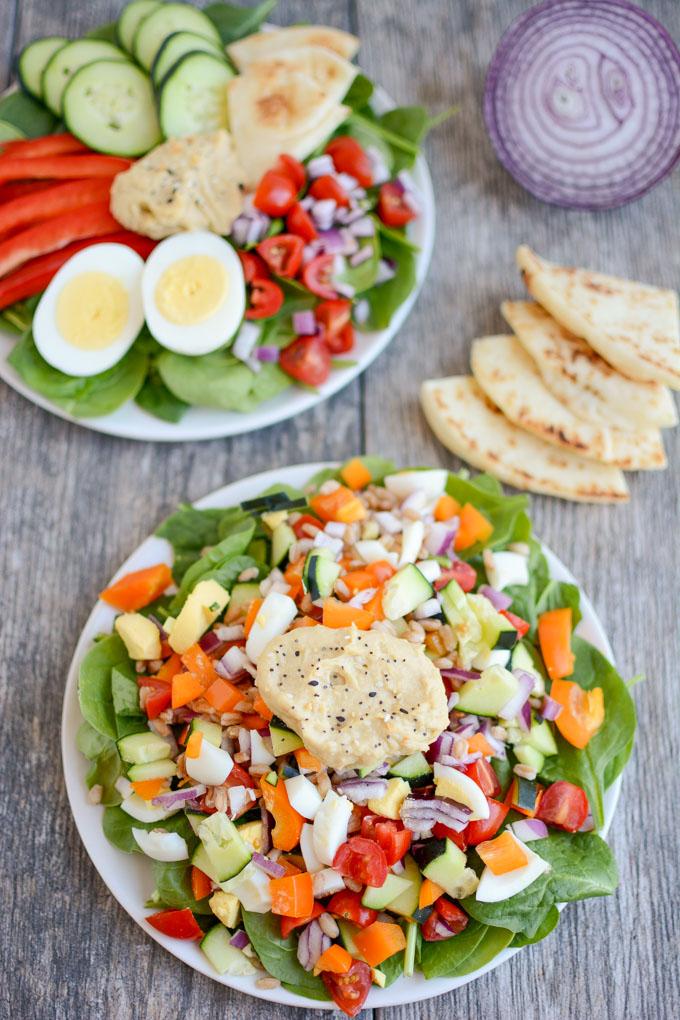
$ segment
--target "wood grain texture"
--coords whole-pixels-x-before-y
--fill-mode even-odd
[[[317,0],[280,3],[275,20],[327,22],[360,31],[362,65],[401,102],[422,102],[435,111],[457,101],[462,111],[427,143],[438,201],[437,241],[432,270],[419,302],[397,339],[365,375],[321,408],[261,433],[208,443],[151,446],[100,436],[50,416],[2,385],[0,392],[1,593],[0,600],[0,745],[4,783],[0,888],[6,921],[0,933],[0,1017],[165,1020],[223,1017],[277,1020],[314,1016],[311,1010],[287,1010],[232,992],[183,966],[144,935],[110,896],[80,845],[68,808],[59,768],[59,721],[64,677],[76,639],[102,583],[180,499],[193,499],[226,482],[272,466],[348,455],[360,448],[394,456],[400,462],[459,465],[431,436],[417,408],[418,383],[424,376],[466,371],[471,338],[503,328],[497,305],[506,296],[522,296],[512,252],[524,240],[544,254],[671,286],[680,280],[678,175],[632,206],[605,214],[570,213],[540,204],[522,191],[497,164],[485,133],[480,112],[484,70],[503,28],[528,5],[524,0]],[[670,471],[631,478],[632,503],[623,509],[588,508],[540,498],[532,500],[537,530],[583,582],[604,622],[624,676],[644,671],[648,680],[635,689],[642,728],[611,836],[623,879],[615,898],[570,906],[555,935],[482,979],[444,998],[376,1013],[383,1020],[428,1020],[449,1015],[530,1020],[579,1020],[584,1016],[672,1020],[680,1003],[678,849],[674,814],[680,723],[676,673],[680,650],[676,608],[680,555],[676,532],[680,502],[680,433],[667,435]],[[77,5],[67,0],[5,0],[0,6],[0,70],[7,81],[11,54],[36,35],[83,30],[116,17],[121,0],[101,0]],[[680,36],[680,8],[674,0],[649,0],[644,6]]]

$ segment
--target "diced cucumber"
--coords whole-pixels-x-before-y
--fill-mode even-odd
[[[526,645],[520,641],[515,646],[512,652],[511,663],[512,670],[520,669],[529,674],[535,678],[534,686],[531,693],[539,697],[545,693],[545,680],[537,667],[536,663]]]
[[[418,907],[420,889],[422,882],[422,877],[418,865],[411,856],[407,855],[404,859],[404,873],[398,877],[408,882],[407,887],[388,904],[388,910],[406,917],[412,917],[414,912]]]
[[[287,556],[290,549],[296,541],[296,537],[292,528],[286,522],[281,522],[275,528],[272,535],[271,544],[271,567],[278,567]]]
[[[382,601],[382,607],[387,620],[396,620],[415,610],[417,606],[431,598],[433,594],[433,587],[417,567],[413,564],[407,564],[391,577],[384,585]]]
[[[305,589],[313,600],[330,596],[333,590],[335,583],[341,572],[341,566],[332,559],[322,547],[321,549],[312,549],[307,555],[303,569],[303,582]]]
[[[170,757],[171,750],[170,745],[152,730],[139,733],[135,733],[122,738],[117,743],[118,750],[123,761],[138,765],[149,763]]]
[[[151,70],[151,75],[154,85],[158,88],[166,75],[182,57],[191,52],[207,52],[223,57],[223,51],[211,40],[192,32],[180,31],[172,34],[165,39],[154,60]]]
[[[207,933],[200,942],[200,947],[212,965],[219,974],[228,974],[234,976],[245,976],[255,973],[256,969],[241,950],[230,944],[231,934],[227,928],[219,923]]]
[[[286,754],[304,746],[303,742],[299,736],[285,725],[282,720],[274,716],[269,724],[269,729],[273,752],[275,756]]]
[[[132,765],[128,770],[128,777],[131,782],[138,782],[156,779],[174,777],[177,773],[177,768],[174,762],[166,758],[143,764]]]
[[[527,744],[546,756],[554,755],[558,753],[557,745],[553,733],[547,720],[540,723],[534,720],[531,726],[530,731],[524,738],[523,743]]]
[[[198,835],[198,829],[200,825],[206,818],[206,814],[199,812],[186,812],[186,817],[195,835]]]
[[[216,877],[215,881],[222,882],[239,873],[251,859],[251,850],[241,837],[237,828],[223,813],[219,812],[207,817],[199,827],[198,834]]]
[[[455,889],[466,867],[466,855],[450,840],[446,838],[443,852],[433,858],[422,870],[424,875],[447,891]]]
[[[388,775],[404,779],[412,786],[425,785],[431,781],[432,773],[432,768],[422,752],[416,752],[392,765],[389,770]]]
[[[161,140],[151,83],[146,75],[130,61],[119,62],[109,59],[102,59],[81,68],[72,78],[63,94],[63,110],[65,122],[71,132],[92,148],[109,154],[132,157],[145,154]]]
[[[174,68],[166,76],[162,84],[159,101],[159,113],[161,128],[165,138],[182,137],[190,134],[209,132],[228,127],[227,84],[234,74],[225,59],[208,53],[189,53],[178,61]]]
[[[80,39],[65,45],[57,50],[46,64],[41,79],[41,87],[43,100],[56,116],[61,116],[63,111],[63,99],[66,88],[78,70],[96,61],[103,60],[123,62],[127,61],[127,56],[122,50],[112,44],[102,40]]]
[[[260,591],[258,582],[242,582],[236,584],[231,591],[231,598],[228,607],[226,617],[226,622],[228,623],[245,615],[249,606],[255,599],[260,597]]]
[[[345,949],[349,952],[352,957],[359,959],[363,959],[362,955],[359,951],[354,940],[356,934],[361,930],[359,926],[347,920],[338,918],[337,921],[340,933],[340,940]]]
[[[43,98],[42,87],[42,75],[48,63],[54,54],[68,44],[68,39],[62,36],[48,36],[29,43],[22,51],[19,57],[17,68],[19,78],[22,88],[31,95],[40,100]]]
[[[159,0],[133,0],[122,9],[117,24],[117,33],[120,43],[128,53],[132,53],[133,39],[142,20],[155,10],[161,6]]]
[[[517,642],[518,638],[518,632],[509,620],[501,616],[500,631],[493,647],[497,649],[509,650],[513,648]]]
[[[133,37],[132,50],[136,60],[145,68],[149,70],[165,39],[170,35],[179,31],[189,31],[212,40],[217,47],[221,46],[221,39],[213,22],[201,11],[189,4],[183,3],[164,3],[157,9],[148,14],[139,22]]]
[[[518,761],[532,768],[538,773],[542,770],[545,760],[544,755],[538,750],[527,743],[521,743],[513,746],[513,751]]]
[[[219,883],[218,875],[218,871],[214,866],[208,856],[203,844],[199,844],[192,856],[191,863],[202,871],[215,883]],[[201,815],[201,821],[205,820],[206,815]]]
[[[204,720],[199,717],[195,717],[190,724],[190,733],[198,732],[202,733],[205,739],[215,747],[220,747],[222,740],[222,729],[220,724],[206,720]]]
[[[480,678],[466,682],[459,691],[459,699],[456,705],[458,711],[491,717],[498,716],[502,709],[519,690],[519,682],[513,674],[501,666],[491,666],[483,671]]]
[[[383,910],[394,900],[410,888],[410,880],[389,872],[383,886],[378,888],[367,886],[362,897],[362,905],[370,909]]]

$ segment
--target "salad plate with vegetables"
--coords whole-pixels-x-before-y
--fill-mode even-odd
[[[104,590],[81,635],[66,685],[61,745],[68,796],[85,847],[110,890],[144,930],[188,965],[236,989],[286,1005],[342,1009],[347,1014],[427,998],[458,987],[554,931],[565,902],[612,894],[619,877],[606,837],[635,732],[635,707],[592,606],[562,563],[533,536],[525,496],[506,496],[494,478],[429,468],[398,469],[385,459],[366,456],[339,465],[306,465],[268,472],[227,486],[194,505],[184,504],[134,553]]]
[[[421,106],[397,107],[353,63],[361,40],[343,31],[318,25],[272,29],[263,23],[273,2],[246,9],[216,2],[201,10],[191,4],[131,0],[115,23],[74,41],[55,36],[30,42],[18,60],[19,86],[0,100],[0,377],[41,407],[97,430],[140,440],[194,440],[251,431],[296,415],[336,392],[369,365],[400,328],[424,279],[434,242],[434,200],[427,166],[419,151],[428,130],[451,112],[432,119]]]

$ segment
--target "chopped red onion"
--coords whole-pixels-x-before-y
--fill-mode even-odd
[[[221,625],[216,628],[216,632],[222,642],[228,642],[240,640],[244,637],[244,629],[242,624],[235,624],[231,625]]]
[[[159,631],[162,640],[167,640],[168,636],[161,623],[157,617],[153,614],[149,614],[147,618],[156,626]]]
[[[231,349],[231,353],[240,360],[247,361],[254,349],[260,337],[260,327],[251,322],[245,321],[241,326],[233,343]]]
[[[340,229],[334,227],[320,230],[316,245],[316,250],[331,254],[344,254],[346,247],[346,241]]]
[[[440,914],[436,911],[434,918],[429,926],[428,937],[430,941],[441,941],[452,937],[457,933],[447,923]]]
[[[356,178],[349,174],[344,172],[335,173],[335,178],[338,184],[348,193],[353,191],[360,185]]]
[[[253,864],[261,870],[271,878],[282,878],[286,873],[286,869],[280,864],[270,860],[261,853],[254,851],[251,858]]]
[[[392,535],[397,534],[403,530],[403,522],[390,511],[379,511],[374,514],[375,519],[382,531]]]
[[[512,598],[488,585],[486,584],[479,587],[478,591],[487,598],[498,612],[508,609],[512,603]]]
[[[160,794],[152,799],[152,803],[164,807],[168,807],[196,800],[206,792],[206,787],[199,783],[198,785]]]
[[[447,711],[450,712],[455,708],[458,703],[460,696],[458,692],[454,691],[449,696],[447,702]]]
[[[227,678],[231,678],[245,670],[251,671],[252,665],[245,652],[240,646],[236,645],[230,647],[216,665],[216,671]],[[221,673],[222,669],[226,673]]]
[[[375,226],[373,221],[369,216],[363,215],[349,225],[349,229],[355,238],[369,238],[374,236],[375,232]],[[372,251],[372,246],[367,246]]]
[[[370,315],[370,305],[367,299],[364,298],[359,300],[354,307],[354,319],[358,325],[365,325]]]
[[[333,199],[323,199],[315,202],[311,209],[312,216],[316,224],[320,230],[330,230],[332,226],[337,205]]]
[[[530,842],[548,837],[548,828],[544,822],[535,818],[528,818],[516,821],[511,824],[511,829],[515,836],[523,842]]]
[[[434,555],[445,556],[450,549],[458,531],[458,526],[459,522],[458,518],[455,518],[447,522],[434,522],[429,528],[425,540],[425,545],[428,551]]]
[[[334,280],[333,283],[335,289],[338,294],[351,299],[355,296],[356,290],[353,286],[348,283],[336,280]]]
[[[379,259],[378,268],[376,276],[376,285],[387,282],[392,279],[393,279],[396,274],[395,268],[385,259]]]
[[[348,226],[366,217],[366,211],[364,207],[353,202],[349,207],[341,208],[337,210],[335,218],[338,223]]]
[[[479,730],[484,736],[494,751],[493,756],[503,760],[507,759],[507,751],[504,743],[491,734],[492,724],[489,719],[484,719],[481,724]]]
[[[331,938],[324,933],[317,919],[313,919],[303,930],[298,941],[297,956],[299,962],[306,971],[312,971],[320,957],[331,945]]]
[[[554,699],[548,695],[545,695],[540,709],[540,715],[545,720],[554,721],[561,713],[563,706]]]
[[[481,676],[481,672],[472,670],[465,670],[453,667],[449,669],[442,669],[441,672],[443,677],[447,679],[452,679],[466,681],[479,679]]]
[[[452,755],[440,754],[436,760],[441,764],[457,768],[471,764],[482,757],[482,753],[478,751],[458,757]]]
[[[237,930],[230,940],[230,944],[236,948],[242,950],[251,943],[245,931],[241,930]]]
[[[260,807],[262,828],[261,835],[261,852],[265,853],[271,848],[271,829],[270,816],[263,802],[261,802]]]
[[[372,171],[373,185],[379,185],[389,180],[390,175],[388,167],[380,150],[373,146],[368,146],[365,151],[368,156],[371,163]]]
[[[474,735],[479,729],[478,725],[468,722],[449,727],[457,737],[466,739]]]
[[[276,363],[279,359],[280,351],[275,345],[264,345],[256,349],[255,356],[260,362]]]
[[[349,260],[351,267],[356,267],[362,264],[371,258],[373,253],[371,245],[365,245],[357,250],[354,254],[350,256]]]
[[[397,860],[391,867],[392,872],[397,875],[403,874],[405,870],[405,866],[404,865],[403,860]]]
[[[211,630],[204,634],[199,641],[199,644],[202,650],[208,654],[212,652],[225,642],[220,638],[216,632]]]
[[[534,684],[534,679],[531,675],[520,669],[513,670],[513,674],[519,682],[519,688],[517,694],[512,697],[500,711],[499,716],[507,720],[513,720],[518,717],[523,706],[527,702]]]
[[[528,699],[520,710],[517,717],[520,728],[526,732],[529,732],[531,727],[531,705]]]
[[[437,822],[444,824],[459,833],[468,823],[471,809],[449,798],[436,797],[426,798],[417,798],[413,796],[408,796],[401,806],[400,815],[405,827],[416,833],[423,833],[432,829]]]
[[[313,310],[294,311],[292,318],[293,330],[298,335],[312,335],[316,333],[317,329],[317,324]]]
[[[320,176],[335,175],[335,167],[331,156],[327,154],[323,154],[315,157],[309,161],[306,168],[308,176],[312,180]]]
[[[345,780],[336,786],[336,791],[340,794],[346,796],[352,803],[362,805],[366,804],[370,799],[383,797],[387,790],[387,780],[380,778],[362,779],[358,778]]]
[[[314,873],[312,877],[313,894],[315,898],[319,899],[332,894],[342,891],[345,887],[345,880],[337,871],[329,867]]]
[[[307,211],[311,210],[314,204],[315,200],[313,196],[308,195],[301,199],[299,203],[301,207]]]
[[[455,735],[449,731],[445,731],[440,734],[430,746],[427,753],[428,759],[432,762],[438,760],[439,754],[451,754]]]

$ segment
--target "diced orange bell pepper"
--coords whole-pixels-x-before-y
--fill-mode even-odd
[[[243,694],[236,686],[220,677],[216,677],[218,678],[205,690],[204,695],[205,699],[212,708],[221,713],[233,711],[235,707],[243,698]]]
[[[378,560],[366,565],[366,569],[374,579],[375,586],[381,585],[386,581],[390,579],[396,572],[396,568],[389,562],[385,560]]]
[[[562,710],[555,720],[555,725],[566,741],[582,750],[602,726],[605,715],[603,690],[599,687],[584,691],[577,682],[560,679],[552,681],[550,696],[562,706]]]
[[[324,626],[332,628],[342,628],[354,625],[361,630],[369,630],[375,619],[371,612],[364,608],[351,606],[333,598],[324,599],[322,621]]]
[[[343,947],[338,944],[333,944],[321,954],[314,968],[316,972],[328,972],[338,974],[347,974],[353,964],[353,959],[349,952]]]
[[[485,757],[491,756],[494,754],[494,750],[489,743],[485,736],[480,731],[467,739],[467,741],[469,754],[480,752]]]
[[[298,748],[293,752],[299,768],[318,771],[322,768],[322,762],[305,748]]]
[[[296,601],[304,594],[304,588],[302,578],[302,571],[304,566],[305,558],[304,555],[293,563],[289,563],[284,572],[284,578],[285,582],[289,587],[288,595]]]
[[[572,608],[559,608],[541,614],[538,620],[538,636],[541,653],[551,680],[560,679],[570,675],[573,671],[574,663],[574,655],[571,649],[572,615]]]
[[[447,521],[454,517],[460,510],[460,504],[451,496],[445,493],[440,497],[435,506],[434,513],[435,520],[440,521]]]
[[[269,722],[257,713],[256,713],[242,715],[240,725],[247,729],[262,730],[266,729]]]
[[[181,656],[181,660],[187,671],[191,672],[201,680],[205,687],[218,678],[213,661],[203,650],[199,644],[194,644]]]
[[[281,878],[271,879],[269,885],[272,902],[271,913],[291,917],[306,916],[312,912],[314,905],[312,875],[307,872],[285,876]]]
[[[493,840],[484,841],[476,846],[477,853],[494,875],[502,875],[525,866],[528,862],[527,854],[507,830]]]
[[[170,568],[167,564],[161,563],[154,566],[127,574],[101,592],[99,597],[105,602],[124,612],[134,612],[149,604],[159,597],[172,582],[172,576]]]
[[[273,713],[266,704],[259,692],[253,703],[253,708],[263,719],[270,721],[273,717]]]
[[[156,679],[167,681],[171,681],[175,675],[183,671],[180,657],[178,653],[173,653],[163,664],[159,670],[155,675]]]
[[[181,707],[187,704],[193,700],[203,695],[204,691],[204,687],[199,678],[188,672],[184,672],[176,675],[172,681],[172,699],[171,703],[173,709]]]
[[[349,488],[353,490],[359,490],[364,488],[372,481],[372,475],[361,459],[357,457],[346,462],[340,470],[340,476]]]
[[[377,967],[385,960],[404,949],[406,945],[405,935],[401,927],[397,924],[386,922],[376,921],[354,935],[354,941],[357,948],[368,964],[373,967]]]
[[[376,583],[374,575],[367,570],[361,569],[357,569],[343,574],[340,579],[347,587],[351,593],[353,595],[362,590],[375,587]]]
[[[246,638],[249,635],[258,612],[264,600],[260,598],[256,598],[249,605],[244,623],[244,631]]]
[[[280,778],[276,785],[271,785],[263,775],[260,781],[260,787],[266,808],[274,816],[275,826],[272,833],[272,840],[275,848],[285,851],[290,851],[298,845],[304,821],[303,817],[291,806],[284,782]],[[290,916],[299,916],[312,910],[311,903],[308,911],[301,910]]]
[[[212,890],[212,881],[205,873],[195,866],[192,866],[191,873],[191,881],[192,893],[195,900],[201,900],[210,894]]]
[[[136,794],[146,801],[150,801],[160,793],[167,784],[167,780],[163,778],[159,778],[142,781],[131,782],[131,784]]]
[[[373,621],[385,620],[382,604],[384,586],[381,585],[369,601],[364,604],[363,609],[372,616]]]
[[[335,521],[347,524],[363,520],[367,515],[366,507],[352,491],[344,486],[341,486],[329,493],[320,493],[310,499],[310,506],[323,521]]]
[[[320,622],[309,616],[304,616],[296,619],[291,625],[291,629],[310,627],[319,625]]]
[[[471,504],[467,503],[462,506],[459,512],[460,525],[454,543],[454,551],[462,551],[472,546],[478,542],[484,542],[488,540],[493,532],[493,527],[490,521]]]
[[[185,753],[186,757],[192,759],[196,759],[200,757],[203,740],[203,733],[199,731],[194,731],[190,736],[187,742]]]
[[[436,883],[429,879],[424,878],[419,891],[419,908],[423,909],[434,903],[438,898],[444,894],[445,890]]]

